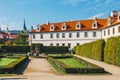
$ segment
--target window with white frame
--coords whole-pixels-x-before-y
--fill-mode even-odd
[[[40,24],[38,24],[36,30],[37,32],[41,31],[42,27]]]
[[[56,36],[56,38],[59,38],[59,33],[57,33]]]
[[[104,36],[106,36],[106,31],[104,31]]]
[[[65,38],[65,33],[62,33],[62,38]]]
[[[77,22],[76,25],[76,29],[81,29],[81,25],[80,22]]]
[[[113,34],[115,34],[115,28],[113,28]]]
[[[51,43],[50,46],[53,46],[53,43]]]
[[[108,21],[108,26],[112,25],[111,24],[111,18],[109,16]]]
[[[65,46],[65,43],[62,43],[62,46]]]
[[[110,29],[108,29],[108,35],[110,35]]]
[[[40,34],[40,38],[43,39],[43,34]]]
[[[88,37],[88,32],[85,32],[84,35],[84,37]]]
[[[59,46],[59,43],[57,43],[56,46]]]
[[[96,37],[96,32],[93,32],[93,37]]]
[[[118,32],[120,32],[120,26],[118,26]]]
[[[69,44],[68,42],[68,48],[72,47],[71,46],[70,42]]]
[[[73,37],[72,36],[72,33],[69,33],[69,38]]]
[[[50,37],[51,38],[53,38],[53,34],[51,32]]]
[[[33,34],[33,39],[35,39],[35,34]]]
[[[55,28],[54,24],[51,24],[50,27],[50,31],[54,31],[55,29]]]
[[[98,28],[97,21],[94,21],[92,25],[92,28]]]
[[[80,37],[80,33],[78,31],[76,34],[76,37]]]
[[[66,23],[63,23],[62,26],[62,30],[66,30],[67,28],[67,27]]]

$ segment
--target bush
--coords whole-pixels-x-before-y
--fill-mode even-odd
[[[26,60],[29,58],[26,56],[22,56],[20,57],[15,61],[5,66],[1,67],[0,68],[0,74],[4,74],[15,73],[16,69],[18,69],[18,67],[20,67],[25,61]]]
[[[115,65],[120,66],[120,37],[114,37],[107,39],[107,40],[104,51],[104,62],[106,62],[110,64],[114,64]]]
[[[5,51],[4,50],[7,52],[30,52],[30,46],[1,46],[1,50]]]
[[[88,43],[78,46],[76,46],[75,51],[76,54],[82,56],[94,59],[99,61],[103,61],[104,49],[105,41],[102,39],[100,40]]]
[[[68,47],[62,46],[44,46],[44,52],[47,53],[68,53]]]

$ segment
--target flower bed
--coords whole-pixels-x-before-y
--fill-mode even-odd
[[[56,57],[58,58],[54,57],[48,57],[48,61],[52,62],[52,63],[62,70],[63,72],[68,73],[73,73],[73,74],[77,73],[78,75],[78,73],[82,74],[95,73],[106,73],[106,70],[105,72],[104,68],[99,67],[99,66],[92,64],[81,59],[79,59],[75,57],[72,59],[74,59],[79,62],[83,65],[84,63],[84,68],[83,66],[81,67],[82,66],[78,67],[79,66],[75,67],[76,66],[72,67],[68,65],[65,65],[69,63],[65,63],[61,61],[60,60],[60,59],[64,59],[64,58],[60,58]],[[65,58],[65,59],[66,59],[67,58]],[[69,59],[69,58],[68,57],[68,59]],[[58,59],[59,59],[59,60],[58,61]],[[70,62],[70,64],[71,64],[71,63]],[[73,64],[74,64],[74,63],[73,62]]]

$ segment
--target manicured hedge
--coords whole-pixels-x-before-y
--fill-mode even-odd
[[[63,63],[57,60],[55,59],[57,58],[49,57],[48,56],[48,61],[52,62],[52,63],[62,70],[63,72],[68,73],[74,73],[72,74],[77,73],[83,74],[92,73],[106,73],[106,71],[104,70],[105,69],[98,66],[94,65],[94,67],[89,67],[91,66],[83,68],[79,68],[75,67],[77,68],[73,67],[70,67]],[[93,65],[94,64],[89,63],[88,66],[89,64]],[[80,58],[80,60],[81,60],[81,59]],[[83,61],[84,61],[84,60],[83,59]]]
[[[44,49],[43,48],[43,44],[38,44],[40,43],[34,44],[36,43],[32,44],[31,45],[30,49],[33,50],[35,50],[35,48],[38,48],[39,52],[42,53]]]
[[[16,69],[22,65],[28,58],[27,56],[22,56],[15,61],[5,66],[1,67],[0,68],[0,74],[4,74],[15,73]]]
[[[103,61],[104,51],[105,41],[102,39],[100,40],[88,43],[78,46],[75,47],[75,53],[78,55],[90,58],[100,61]]]
[[[44,52],[47,53],[68,53],[68,47],[62,46],[44,46]]]
[[[30,50],[30,46],[1,46],[1,50],[5,51],[4,50],[7,52],[29,52]]]
[[[104,51],[104,62],[105,62],[119,66],[120,66],[120,37],[114,37],[107,39]]]

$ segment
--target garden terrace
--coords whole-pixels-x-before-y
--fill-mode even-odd
[[[15,55],[9,56],[8,55],[0,58],[0,63],[3,63],[1,64],[0,65],[0,74],[9,74],[16,73],[16,69],[17,69],[29,58],[25,55],[23,55],[13,56]],[[7,62],[7,63],[6,64],[6,62]]]
[[[48,57],[48,61],[53,64],[55,65],[53,66],[55,66],[63,71],[63,72],[73,74],[81,74],[96,73],[108,73],[104,70],[105,69],[100,67],[96,65],[95,65],[83,60],[76,57]]]

